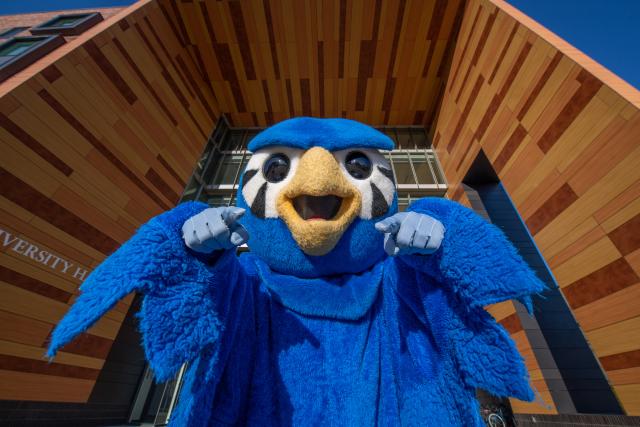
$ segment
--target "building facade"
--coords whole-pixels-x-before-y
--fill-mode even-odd
[[[536,298],[533,318],[518,303],[506,302],[486,308],[508,330],[524,358],[539,399],[532,403],[511,400],[509,405],[519,422],[634,423],[640,408],[640,93],[580,52],[501,0],[445,0],[216,1],[141,0],[127,8],[0,17],[0,116],[1,166],[0,229],[0,419],[15,425],[108,425],[169,412],[175,387],[152,386],[138,342],[134,316],[139,299],[131,294],[50,363],[42,358],[51,329],[72,304],[81,280],[145,221],[183,200],[201,199],[215,206],[232,204],[240,173],[250,155],[245,146],[258,129],[292,116],[347,117],[376,126],[396,140],[398,149],[388,153],[399,187],[401,209],[418,196],[444,196],[468,205],[502,229],[550,288],[543,298]]]

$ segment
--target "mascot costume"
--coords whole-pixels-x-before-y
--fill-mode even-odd
[[[378,150],[391,150],[394,142],[375,129],[352,120],[304,118],[283,121],[259,133],[247,147],[253,152],[237,192],[237,207],[211,208],[200,202],[186,202],[144,224],[133,237],[94,270],[81,287],[81,294],[52,334],[49,356],[89,327],[126,294],[136,291],[144,296],[138,320],[146,355],[158,381],[168,380],[185,362],[188,366],[172,426],[308,426],[483,425],[475,395],[477,387],[496,395],[533,400],[526,369],[510,337],[482,307],[513,298],[528,304],[531,295],[542,291],[544,287],[499,230],[463,206],[441,198],[418,199],[405,212],[397,213],[397,196],[391,166]],[[251,251],[237,256],[236,247],[247,241]]]

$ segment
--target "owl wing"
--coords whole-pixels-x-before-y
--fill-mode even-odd
[[[409,210],[429,215],[443,223],[446,230],[445,237],[439,250],[430,256],[408,255],[399,257],[399,263],[418,272],[418,276],[423,275],[424,286],[419,286],[418,292],[426,315],[436,337],[442,346],[449,346],[457,361],[462,378],[469,386],[482,388],[499,396],[512,396],[525,400],[533,400],[533,394],[528,383],[528,375],[522,359],[507,332],[483,308],[488,305],[511,299],[517,299],[530,306],[531,296],[542,292],[546,288],[522,258],[500,229],[489,223],[469,209],[457,203],[444,199],[426,198],[419,200],[410,206]]]
[[[203,348],[218,341],[222,330],[231,321],[238,321],[232,306],[240,303],[244,297],[244,289],[234,285],[245,278],[234,251],[226,251],[213,263],[206,262],[188,249],[182,239],[181,225],[189,218],[208,207],[202,203],[185,203],[154,218],[140,228],[132,238],[126,242],[93,271],[80,288],[80,294],[70,309],[53,331],[47,353],[48,357],[54,357],[58,350],[77,336],[88,329],[123,297],[132,292],[143,293],[142,309],[138,315],[146,355],[157,377],[161,380],[171,377],[183,363],[195,358]]]

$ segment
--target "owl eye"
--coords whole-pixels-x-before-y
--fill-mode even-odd
[[[290,168],[290,161],[288,157],[281,153],[272,155],[264,164],[263,167],[263,174],[266,180],[272,183],[279,182],[286,178]]]
[[[357,179],[365,179],[370,176],[372,168],[371,162],[367,156],[361,152],[355,151],[350,153],[346,156],[345,163],[345,167],[348,173],[353,177]]]

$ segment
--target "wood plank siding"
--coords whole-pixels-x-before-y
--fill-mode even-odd
[[[459,0],[328,0],[295,1],[289,0],[250,0],[248,1],[196,2],[160,1],[164,9],[173,19],[175,36],[189,46],[221,108],[233,126],[265,126],[291,116],[308,115],[328,117],[347,117],[376,125],[391,124],[421,124],[430,125],[433,121],[455,39],[454,34],[463,11],[463,2]]]
[[[175,35],[160,3],[142,2],[117,13],[0,85],[0,141],[3,149],[0,158],[0,222],[2,250],[0,260],[0,400],[38,400],[50,402],[86,402],[132,300],[130,295],[88,331],[63,349],[53,364],[43,358],[50,331],[72,304],[82,278],[129,237],[147,219],[175,205],[221,111],[190,52]]]
[[[0,84],[0,230],[0,399],[86,402],[132,300],[131,295],[62,352],[52,365],[41,360],[51,329],[73,302],[85,270],[90,271],[151,217],[175,205],[218,118],[224,114],[233,127],[265,126],[292,116],[347,117],[375,125],[422,125],[428,130],[450,186],[447,197],[470,205],[461,183],[481,149],[485,152],[545,259],[627,415],[640,415],[640,190],[640,96],[637,91],[502,0],[260,0],[232,1],[142,0],[106,19]],[[487,307],[493,316],[508,330],[523,356],[541,400],[535,403],[512,401],[515,413],[557,413],[547,382],[511,301]]]
[[[640,98],[637,91],[535,22],[500,0],[469,0],[467,5],[436,125],[432,130],[434,144],[450,185],[449,197],[470,204],[460,184],[481,149],[488,157],[543,255],[595,354],[599,358],[617,397],[627,414],[639,416],[640,370],[640,241]],[[532,379],[546,405],[513,401],[514,411],[524,413],[554,412],[554,405],[530,345],[514,320],[515,310],[512,303],[503,303],[488,309],[508,329],[524,356]]]
[[[52,365],[42,359],[50,331],[73,302],[85,270],[91,270],[130,236],[141,223],[176,204],[216,120],[224,113],[234,126],[263,126],[294,115],[344,116],[378,124],[432,124],[454,45],[453,35],[462,17],[463,1],[332,1],[185,2],[144,0],[116,13],[104,13],[106,20],[0,84],[1,198],[0,317],[7,320],[0,328],[0,373],[6,377],[0,388],[0,399],[86,402],[132,299],[128,297],[78,340],[68,345]],[[6,25],[32,25],[52,16],[48,15],[9,18]]]

